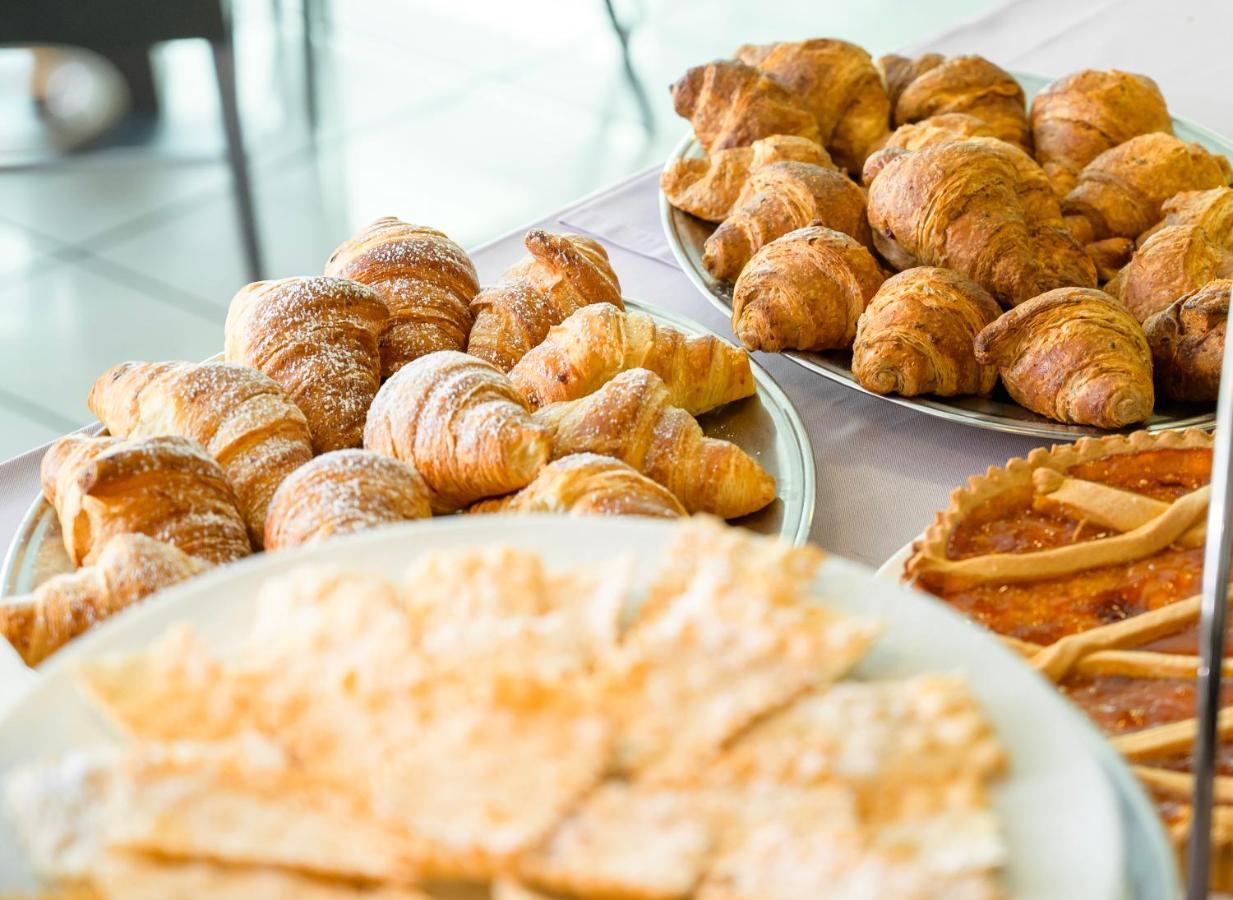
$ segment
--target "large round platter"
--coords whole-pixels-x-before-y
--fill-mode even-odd
[[[1009,754],[1008,774],[995,791],[994,805],[1010,851],[1007,870],[1009,895],[1021,898],[1083,897],[1093,900],[1127,897],[1125,867],[1131,863],[1122,811],[1106,772],[1125,765],[1103,753],[1091,727],[1012,653],[935,600],[873,577],[869,569],[832,557],[821,568],[815,590],[825,604],[849,613],[883,620],[887,632],[856,672],[857,678],[896,678],[927,671],[959,672],[965,675]],[[630,519],[574,519],[542,517],[466,517],[393,526],[294,551],[250,558],[169,589],[157,601],[130,608],[73,643],[49,662],[43,675],[0,721],[0,773],[25,760],[60,753],[71,747],[111,742],[113,737],[73,683],[73,671],[84,660],[143,647],[173,623],[191,623],[206,642],[224,651],[249,620],[256,588],[268,577],[306,562],[333,564],[398,577],[416,554],[444,548],[506,544],[537,550],[554,567],[598,562],[623,553],[639,560],[638,577],[648,578],[671,538],[671,523]],[[1146,896],[1171,897],[1177,894],[1176,869],[1168,853],[1135,860]],[[0,824],[0,890],[28,887],[29,872],[5,824]],[[1165,847],[1158,821],[1149,816],[1156,838]]]
[[[877,398],[964,425],[1022,435],[1073,441],[1084,435],[1109,433],[1095,428],[1058,423],[1038,415],[1014,403],[1000,386],[992,398],[966,397],[953,398],[913,397],[874,394],[861,387],[850,372],[850,352],[784,352],[790,360],[832,381]],[[716,227],[672,207],[661,191],[659,200],[663,230],[677,262],[701,293],[726,316],[731,316],[732,283],[716,280],[702,264],[703,244]],[[1215,421],[1214,409],[1175,403],[1158,398],[1155,413],[1146,423],[1129,430],[1159,431],[1192,427],[1212,428]],[[1233,142],[1199,126],[1177,118],[1173,119],[1174,133],[1183,140],[1194,141],[1233,159]],[[667,162],[704,155],[691,133],[679,143]],[[1015,74],[1029,99],[1051,80],[1037,75]]]
[[[756,395],[713,411],[698,419],[707,435],[732,441],[754,457],[777,481],[777,499],[768,507],[733,523],[764,534],[777,534],[796,543],[804,542],[809,536],[815,501],[815,470],[810,439],[791,401],[761,366],[750,360],[757,388]],[[62,544],[59,525],[54,509],[39,495],[34,499],[15,536],[0,567],[0,598],[26,593],[50,577],[74,570]],[[643,312],[690,335],[710,334],[701,324],[626,298],[627,308]]]

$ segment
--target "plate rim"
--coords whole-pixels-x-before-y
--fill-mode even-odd
[[[218,567],[194,579],[168,588],[161,603],[134,605],[106,621],[49,661],[45,676],[0,712],[0,730],[9,731],[15,720],[30,716],[44,694],[61,689],[77,691],[71,684],[74,670],[84,661],[129,649],[117,645],[148,643],[176,622],[188,622],[207,627],[213,604],[196,602],[206,593],[219,591],[231,581],[276,577],[303,565],[363,569],[365,564],[348,563],[353,548],[366,543],[373,554],[383,548],[429,547],[435,549],[484,544],[483,535],[467,539],[467,531],[494,531],[505,537],[521,533],[511,525],[537,519],[549,529],[570,529],[563,534],[574,534],[578,523],[565,517],[540,514],[513,516],[509,514],[479,518],[457,517],[435,527],[423,521],[399,523],[347,536],[325,544],[296,548],[274,555],[248,557],[230,566]],[[1081,751],[1106,775],[1120,766],[1129,778],[1129,767],[1102,739],[1094,742],[1087,737],[1096,732],[1088,721],[1050,690],[1038,694],[1080,742]],[[614,519],[586,519],[582,528],[607,532],[618,540],[589,542],[612,557],[630,548],[620,546],[622,534],[638,531],[666,532],[674,523],[632,518]],[[1154,810],[1149,810],[1161,844],[1169,851],[1158,859],[1156,886],[1166,888],[1167,894],[1143,895],[1172,897],[1178,894],[1176,861]],[[1122,889],[1131,860],[1128,850],[1126,823],[1115,784],[1104,784],[1121,830],[1116,839],[1120,855],[1117,866],[1109,865]],[[936,599],[896,585],[896,592],[931,610],[926,614],[961,630],[963,619]],[[821,576],[829,564],[833,576],[877,581],[871,567],[828,553]],[[983,633],[978,640],[1012,666],[1022,667],[1011,652]],[[231,590],[228,595],[242,594],[237,605],[250,601],[257,587],[242,592]],[[1009,852],[1014,852],[1004,820],[1000,819]],[[552,536],[542,534],[536,540],[547,546]],[[414,539],[417,532],[430,537],[422,544]],[[404,569],[410,558],[403,553],[398,564]],[[214,630],[233,633],[232,629],[216,626]],[[186,616],[184,610],[199,610]]]
[[[1044,417],[1017,419],[990,414],[970,412],[933,396],[905,397],[894,394],[878,394],[863,387],[846,371],[837,366],[832,369],[822,353],[788,350],[776,354],[832,382],[874,398],[936,418],[975,428],[1014,435],[1072,441],[1084,436],[1099,436],[1143,430],[1153,432],[1191,428],[1210,430],[1215,428],[1215,411],[1202,413],[1116,430],[1106,430],[1088,426],[1052,422]],[[669,247],[678,266],[702,296],[730,321],[732,308],[712,291],[704,276],[691,261],[678,227],[677,216],[689,216],[671,206],[662,188],[657,188],[660,223]],[[1172,122],[1183,126],[1210,142],[1233,150],[1233,142],[1216,131],[1181,117],[1171,115]],[[663,165],[665,169],[675,161],[685,158],[698,143],[690,129],[673,148]],[[1058,79],[1016,70],[1010,73],[1025,89],[1036,91]]]
[[[759,398],[778,408],[787,423],[795,456],[798,460],[801,478],[801,508],[793,526],[787,531],[782,526],[778,534],[798,545],[806,543],[810,535],[817,505],[817,470],[812,441],[795,405],[766,369],[751,354],[747,355]],[[51,508],[39,490],[28,506],[0,563],[0,604],[23,594],[17,584],[22,564],[32,546],[32,534]],[[666,310],[638,298],[622,297],[626,307],[655,317],[693,336],[710,335],[731,344],[729,340],[691,318]],[[102,424],[97,424],[91,434],[103,432]],[[786,437],[777,432],[777,438]],[[220,354],[210,359],[222,358]]]

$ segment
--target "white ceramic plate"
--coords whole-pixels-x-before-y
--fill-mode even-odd
[[[764,368],[751,358],[750,362],[756,385],[756,395],[721,407],[698,417],[706,435],[731,441],[753,456],[776,479],[777,497],[769,506],[735,522],[763,534],[776,534],[800,544],[808,539],[815,507],[816,477],[811,441],[794,406]],[[33,500],[0,565],[0,598],[26,594],[50,577],[74,570],[64,549],[56,512],[39,494]],[[691,320],[625,297],[626,307],[647,314],[690,335],[713,334],[707,328]]]
[[[1013,402],[1000,386],[992,398],[970,397],[941,398],[926,396],[912,398],[875,394],[862,387],[850,373],[850,352],[826,352],[786,351],[782,355],[823,377],[882,400],[965,425],[1004,432],[1071,441],[1083,435],[1109,433],[1097,428],[1062,424],[1033,413]],[[716,227],[672,207],[660,191],[661,220],[668,243],[682,269],[699,290],[724,316],[731,316],[732,283],[713,278],[702,263],[703,243]],[[1215,416],[1213,406],[1182,404],[1160,398],[1153,416],[1140,427],[1152,431],[1214,426]],[[1196,142],[1233,159],[1233,143],[1211,131],[1184,120],[1173,118],[1174,131],[1179,138]],[[674,149],[667,162],[703,154],[691,133]],[[1014,73],[1029,99],[1051,80],[1037,75]]]
[[[1127,862],[1124,824],[1106,769],[1123,764],[1104,757],[1092,728],[1010,652],[936,601],[873,578],[867,568],[833,557],[822,568],[816,589],[826,604],[850,613],[878,618],[887,622],[889,631],[858,669],[857,677],[902,677],[925,671],[955,671],[965,674],[1010,755],[1009,775],[996,790],[995,804],[1010,850],[1008,877],[1012,897],[1037,900],[1120,898],[1127,895],[1122,873]],[[80,660],[143,647],[174,622],[191,622],[207,642],[223,649],[246,626],[256,589],[266,578],[307,561],[338,564],[397,577],[417,553],[443,548],[500,543],[535,549],[554,567],[601,561],[621,552],[633,553],[643,578],[650,576],[671,537],[672,524],[650,520],[496,516],[403,524],[352,536],[315,547],[250,558],[169,589],[154,602],[130,608],[79,639],[51,660],[41,677],[0,722],[0,774],[22,761],[112,739],[101,719],[78,693],[71,672]],[[5,823],[0,828],[0,890],[29,887],[30,875]],[[1176,895],[1176,873],[1157,819],[1157,844],[1165,849],[1141,877],[1155,884],[1153,898]]]

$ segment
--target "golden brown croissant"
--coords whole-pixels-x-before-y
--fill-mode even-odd
[[[1007,72],[980,56],[969,55],[948,58],[936,65],[926,68],[901,90],[895,105],[893,120],[896,126],[914,122],[944,113],[965,113],[985,121],[993,130],[996,137],[1025,149],[1030,148],[1030,129],[1025,108],[1025,96],[1018,82]]]
[[[1150,229],[1139,236],[1136,242],[1140,247],[1157,231],[1165,227],[1177,225],[1198,225],[1220,246],[1233,251],[1233,188],[1219,187],[1203,191],[1185,191],[1177,194],[1164,202],[1161,207],[1164,218]]]
[[[1113,283],[1113,287],[1139,322],[1167,307],[1179,298],[1196,290],[1215,279],[1233,276],[1233,250],[1220,246],[1200,225],[1177,225],[1160,229],[1134,253],[1132,258]]]
[[[437,229],[405,223],[393,217],[383,217],[333,251],[325,266],[325,275],[357,281],[373,288],[389,309],[389,317],[380,339],[383,378],[412,360],[435,350],[464,350],[473,320],[470,303],[480,288],[475,267],[462,248]]]
[[[11,643],[27,664],[33,666],[100,621],[163,588],[204,571],[210,564],[185,554],[173,546],[139,534],[116,534],[107,541],[92,564],[71,573],[56,576],[42,583],[27,597],[0,604],[0,634]]]
[[[551,331],[541,344],[529,352],[509,373],[510,380],[534,409],[551,402],[577,399],[598,389],[618,373],[633,368],[645,368],[659,375],[669,390],[670,402],[696,415],[754,393],[755,387],[747,353],[712,335],[689,336],[642,313],[620,310],[608,304],[596,304],[580,309]]]
[[[1214,402],[1218,395],[1233,280],[1226,278],[1212,281],[1196,291],[1181,297],[1146,320],[1143,326],[1153,357],[1157,388],[1167,397],[1184,402]]]
[[[529,485],[514,495],[479,502],[467,510],[472,513],[563,513],[582,516],[600,515],[609,516],[631,515],[670,518],[684,517],[687,513],[678,499],[666,488],[620,460],[591,453],[577,453],[547,464]]]
[[[853,348],[852,373],[865,389],[881,394],[956,396],[970,394],[989,396],[997,382],[997,369],[977,362],[973,346],[975,335],[1000,315],[999,306],[986,291],[955,271],[921,266],[898,274],[884,282],[860,318]]]
[[[804,99],[756,68],[736,60],[718,60],[707,64],[691,68],[671,88],[674,107],[678,115],[690,120],[697,139],[708,154],[725,148],[747,146],[760,139],[773,135],[798,135],[822,143],[817,120],[806,107]]]
[[[467,352],[491,363],[504,372],[508,371],[524,354],[543,340],[551,327],[561,322],[579,308],[592,303],[608,303],[623,309],[619,283],[602,246],[590,238],[572,234],[554,234],[538,228],[527,232],[524,243],[530,254],[504,272],[496,283],[482,290],[471,302],[476,319],[468,341]]]
[[[350,280],[319,276],[258,282],[242,288],[231,301],[225,325],[225,358],[263,371],[282,387],[306,417],[316,453],[360,445],[366,412],[380,384],[381,363],[378,342],[389,314],[383,301],[372,289]]]
[[[707,157],[677,159],[670,162],[660,177],[660,186],[671,205],[706,221],[720,222],[729,216],[751,173],[773,162],[786,161],[806,162],[826,168],[836,168],[826,150],[815,141],[794,135],[776,135],[754,142],[750,147],[735,147],[717,151]]]
[[[751,513],[769,504],[775,497],[775,480],[755,460],[734,444],[705,436],[693,416],[669,403],[669,392],[657,374],[638,368],[619,374],[593,394],[578,400],[552,404],[539,409],[534,417],[553,434],[553,457],[558,459],[572,454],[589,452],[618,458],[669,489],[689,512],[708,512],[728,519]]]
[[[1084,216],[1091,224],[1094,238],[1123,237],[1134,239],[1160,219],[1162,203],[1180,192],[1215,188],[1228,185],[1227,161],[1210,153],[1197,143],[1186,143],[1168,133],[1153,133],[1136,136],[1098,155],[1081,170],[1074,187],[1063,200],[1062,207],[1067,214]]]
[[[944,62],[946,57],[938,53],[927,53],[914,59],[895,54],[888,54],[881,57],[875,63],[882,74],[893,111],[904,89],[919,76]]]
[[[1066,227],[1053,191],[1042,170],[1022,150],[994,138],[974,138],[931,145],[896,157],[885,166],[869,186],[868,212],[875,245],[883,257],[899,270],[922,264],[954,269],[979,284],[1004,305],[1020,303],[1054,287],[1096,285],[1096,268]]]
[[[1107,238],[1100,241],[1089,242],[1084,245],[1084,251],[1092,261],[1096,268],[1098,280],[1104,283],[1112,280],[1117,274],[1131,259],[1134,251],[1134,242],[1127,238]]]
[[[167,433],[198,441],[219,463],[234,490],[254,545],[260,549],[270,500],[283,478],[312,458],[311,438],[305,416],[274,380],[254,369],[233,363],[127,362],[113,367],[97,379],[88,396],[88,406],[114,437],[144,438]]]
[[[822,226],[810,226],[790,232],[761,248],[741,273],[733,291],[732,322],[733,331],[747,349],[774,352],[786,349],[817,350],[849,347],[856,334],[857,320],[882,283],[884,274],[868,250],[849,236]]]
[[[1007,390],[1020,405],[1060,422],[1116,429],[1148,419],[1154,406],[1151,354],[1141,327],[1120,302],[1098,289],[1061,288],[1047,292],[1005,313],[975,336],[975,352],[979,362],[997,366]]]
[[[479,499],[506,494],[526,486],[549,457],[551,446],[550,430],[530,417],[527,403],[501,371],[481,359],[452,351],[437,351],[403,367],[383,385],[370,409],[364,435],[364,448],[411,463],[431,490],[430,502],[435,512],[455,511]]]
[[[321,455],[289,476],[273,497],[265,527],[265,545],[268,551],[319,542],[333,536],[357,532],[388,524],[431,516],[428,487],[413,466],[394,458],[363,450],[347,449]]]
[[[763,167],[749,178],[733,212],[704,243],[703,264],[715,278],[734,280],[756,251],[776,238],[812,223],[822,225],[848,234],[864,245],[872,247],[863,191],[842,173],[804,163],[780,162]]]
[[[840,166],[858,174],[872,147],[888,133],[890,102],[881,78],[868,53],[856,45],[837,39],[820,38],[796,42],[786,42],[760,46],[746,45],[734,52],[736,58],[771,75],[801,99],[817,121],[822,142]]]
[[[890,134],[878,150],[867,159],[862,171],[862,182],[868,186],[885,165],[903,151],[913,151],[934,144],[974,137],[996,137],[991,127],[983,120],[964,113],[949,113],[930,117],[917,122],[903,125]]]
[[[1146,76],[1117,70],[1097,70],[1087,69],[1070,74],[1047,85],[1032,100],[1030,116],[1036,156],[1060,197],[1073,188],[1076,176],[1085,166],[1103,152],[1137,135],[1155,132],[1172,133],[1172,124],[1165,101],[1154,81]]]
[[[117,534],[140,533],[175,546],[185,553],[213,563],[227,562],[252,553],[249,538],[233,492],[218,464],[199,444],[178,436],[162,436],[139,439],[69,435],[53,443],[42,458],[41,477],[44,495],[57,512],[65,547],[75,566],[94,562],[110,538]]]

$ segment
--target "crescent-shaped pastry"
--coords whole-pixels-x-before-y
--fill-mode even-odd
[[[1171,304],[1148,318],[1143,326],[1153,357],[1157,387],[1166,397],[1185,402],[1214,402],[1218,395],[1233,280],[1225,278],[1212,281],[1196,291],[1179,298]]]
[[[893,120],[896,126],[919,121],[941,114],[964,113],[982,120],[988,124],[996,137],[1025,149],[1031,146],[1031,138],[1023,90],[1012,75],[979,55],[950,57],[923,71],[902,89],[895,104]]]
[[[1135,252],[1133,257],[1112,283],[1111,293],[1116,292],[1139,321],[1143,321],[1183,296],[1193,292],[1215,279],[1233,276],[1233,250],[1220,246],[1201,226],[1192,224],[1171,226],[1160,229]]]
[[[934,144],[977,137],[997,137],[992,127],[983,120],[965,113],[947,113],[930,117],[917,122],[902,125],[889,135],[876,152],[868,157],[862,170],[862,182],[868,186],[886,164],[904,151],[914,151]]]
[[[969,394],[988,396],[996,385],[998,374],[995,366],[978,363],[973,346],[975,335],[1000,315],[1000,307],[986,291],[958,273],[946,269],[921,267],[904,271],[884,282],[860,317],[853,348],[852,373],[864,388],[879,394],[955,396]]]
[[[1151,353],[1139,322],[1115,298],[1095,289],[1061,288],[1047,292],[1005,313],[975,336],[975,351],[978,362],[997,366],[1004,384],[1014,400],[1026,408],[1063,423],[1092,425],[1104,428],[1120,428],[1149,418],[1154,404]]]

